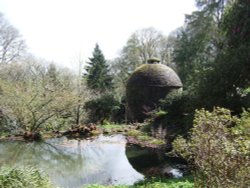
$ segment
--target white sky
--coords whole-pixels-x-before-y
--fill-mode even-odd
[[[119,51],[126,43],[131,34],[137,30],[142,28],[153,27],[160,31],[165,35],[184,24],[184,15],[195,10],[194,0],[0,0],[0,12],[2,12],[12,25],[18,29],[25,39],[31,53],[38,57],[70,67],[76,67],[77,63],[76,60],[80,54],[85,62],[89,56],[90,57],[96,42],[98,43],[106,58],[111,59],[117,56]]]

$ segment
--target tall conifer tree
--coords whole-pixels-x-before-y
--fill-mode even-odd
[[[109,72],[109,68],[106,61],[104,56],[101,50],[100,49],[98,44],[97,43],[92,54],[93,57],[89,58],[89,62],[87,62],[88,64],[85,69],[87,73],[83,76],[85,77],[87,82],[87,86],[92,89],[102,92],[112,89],[113,86],[111,74],[110,76]]]

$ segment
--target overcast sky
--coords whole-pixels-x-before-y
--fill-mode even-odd
[[[80,56],[85,60],[90,57],[96,42],[98,43],[106,58],[111,59],[118,56],[119,51],[125,44],[130,35],[137,30],[142,28],[153,27],[160,31],[165,35],[184,24],[184,15],[190,13],[195,10],[195,5],[194,0],[0,0],[0,12],[2,12],[12,25],[18,29],[25,39],[31,53],[36,56],[68,66],[76,66],[72,63]]]

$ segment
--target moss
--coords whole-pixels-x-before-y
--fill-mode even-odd
[[[177,87],[182,87],[182,84],[178,76],[171,68],[161,64],[143,64],[137,68],[131,76],[128,81],[127,86],[135,86],[133,85],[142,86],[155,86],[162,87],[166,86]]]
[[[152,57],[154,58],[149,58],[147,61],[148,65],[149,64],[159,63],[160,61],[160,59],[158,58]]]

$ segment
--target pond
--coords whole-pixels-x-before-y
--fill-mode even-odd
[[[86,139],[82,140],[68,139],[66,137],[50,139],[43,142],[31,142],[11,141],[0,142],[0,165],[17,166],[27,165],[34,166],[46,173],[54,183],[60,187],[67,187],[74,188],[81,187],[88,184],[96,184],[111,185],[124,184],[131,185],[138,181],[143,179],[144,175],[139,172],[141,168],[140,165],[152,165],[150,163],[156,159],[153,153],[149,155],[145,150],[132,147],[126,147],[126,139],[123,135],[105,136],[101,135],[93,139]],[[137,159],[141,156],[146,156],[150,157],[146,159],[139,158],[139,163]],[[136,167],[134,168],[131,164],[132,164]]]

